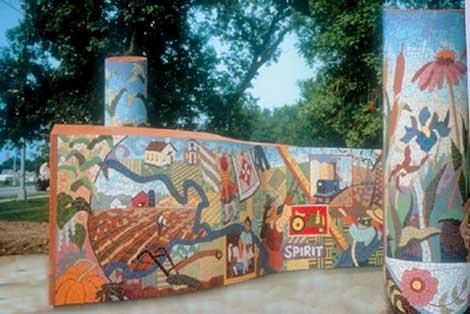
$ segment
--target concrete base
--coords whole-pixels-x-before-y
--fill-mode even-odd
[[[350,314],[385,314],[383,268],[339,269],[302,271],[277,274],[222,288],[175,296],[114,303],[59,307],[54,309],[50,308],[47,303],[47,272],[48,258],[42,254],[34,256],[16,256],[0,258],[0,313],[4,314],[33,313],[37,314],[54,313],[80,314],[85,313],[112,314],[137,313],[166,313],[170,314],[191,313],[197,314],[202,313],[266,313],[273,314],[277,313]]]

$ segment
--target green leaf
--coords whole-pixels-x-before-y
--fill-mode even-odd
[[[402,194],[401,193],[399,200],[398,199],[397,211],[400,221],[400,222],[402,226],[406,225],[407,222],[411,213],[411,210],[413,206],[413,202],[412,193],[408,191]]]
[[[97,144],[98,144],[103,141],[107,141],[108,144],[111,149],[113,146],[113,140],[112,136],[106,135],[100,135],[92,140],[87,146],[88,150],[93,150]]]
[[[464,280],[462,284],[461,290],[463,291],[467,289],[468,285],[469,278],[468,278],[464,279]]]
[[[90,181],[88,177],[84,176],[72,183],[70,187],[71,191],[76,192],[79,188],[83,186],[88,189],[91,194],[96,196],[98,199],[98,197],[96,194],[96,188],[94,184]]]
[[[79,137],[75,139],[69,143],[69,147],[71,148],[76,144],[83,144],[87,145],[89,142],[89,141],[88,137]]]
[[[452,314],[452,310],[447,306],[446,305],[442,306],[440,312],[441,310],[441,314]]]
[[[456,305],[460,305],[464,304],[465,300],[464,300],[459,297],[457,298],[456,298],[454,302]]]
[[[468,130],[466,126],[466,119],[462,118],[461,122],[462,124],[462,131],[463,135],[462,137],[464,145],[464,155],[467,156],[468,156],[469,150],[469,143]]]
[[[451,153],[452,161],[454,168],[455,172],[456,171],[462,166],[462,162],[461,153],[454,141],[452,139],[451,144]]]
[[[86,235],[86,231],[85,227],[81,224],[76,224],[75,229],[75,233],[72,237],[71,239],[73,243],[77,245],[77,247],[81,249],[83,246],[85,239]]]
[[[432,216],[432,213],[435,207],[435,204],[434,204],[437,192],[438,185],[441,178],[445,170],[445,167],[442,167],[436,174],[432,179],[425,191],[426,209],[426,215],[425,220],[426,218],[427,225],[430,225],[430,220]]]
[[[64,225],[73,217],[74,213],[74,211],[71,205],[73,200],[71,196],[63,192],[62,192],[58,194],[57,199],[57,216],[56,220],[59,227],[59,228],[63,228]]]
[[[74,157],[76,158],[80,166],[81,165],[87,160],[85,158],[78,150],[74,149],[68,153],[66,157],[66,159],[67,161]]]
[[[457,299],[459,296],[457,287],[455,286],[452,290],[452,295],[451,293],[452,299]]]
[[[463,199],[466,199],[468,195],[467,186],[467,180],[465,172],[462,171],[461,175],[460,176],[459,181],[458,183],[460,192]]]
[[[440,233],[440,229],[434,227],[430,227],[422,229],[419,229],[413,226],[407,226],[403,228],[399,244],[395,256],[399,256],[410,246],[414,244],[419,243],[430,238],[432,236],[436,235]]]
[[[438,304],[441,306],[445,305],[447,303],[448,295],[448,291],[445,291],[441,296],[438,301]]]
[[[80,167],[80,171],[82,172],[87,170],[94,166],[99,165],[97,164],[101,163],[101,158],[100,158],[96,156],[90,159],[85,161]]]
[[[68,143],[69,141],[69,137],[65,135],[59,135],[59,137],[64,143]]]

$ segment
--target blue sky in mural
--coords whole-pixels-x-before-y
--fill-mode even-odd
[[[290,147],[289,150],[299,164],[306,163],[310,160],[318,160],[322,162],[329,162],[336,159],[338,172],[344,185],[347,186],[351,185],[351,178],[353,161],[352,156],[355,156],[354,163],[357,167],[359,158],[369,159],[373,162],[377,159],[381,152],[377,150],[341,149],[331,148],[322,148]],[[98,178],[97,183],[98,191],[110,196],[115,196],[123,194],[134,196],[140,192],[152,189],[157,193],[167,195],[168,191],[162,182],[154,182],[137,184],[116,171],[110,169],[109,174],[109,180],[102,176]],[[121,160],[142,160],[145,154],[145,150],[152,141],[167,142],[171,143],[176,150],[175,160],[184,160],[184,153],[187,148],[187,140],[175,138],[132,136],[125,139],[115,151],[115,157]],[[232,155],[248,151],[253,148],[253,145],[227,142],[197,140],[198,144],[203,146],[212,151],[217,150]],[[284,163],[280,155],[275,147],[265,146],[264,151],[271,167],[283,167]],[[363,162],[359,166],[366,167],[371,164]],[[308,177],[310,173],[304,173]],[[113,185],[109,184],[113,181]]]
[[[388,60],[389,78],[388,83],[393,85],[393,72],[395,67],[396,59],[402,48],[402,43],[406,42],[407,44],[403,46],[406,66],[402,95],[412,96],[419,93],[419,99],[423,99],[423,95],[428,101],[435,101],[436,97],[441,97],[443,102],[447,104],[449,97],[449,90],[445,84],[442,89],[437,89],[432,93],[420,91],[418,87],[417,82],[411,83],[412,76],[424,65],[429,62],[433,61],[437,52],[442,49],[449,49],[454,52],[457,60],[466,63],[466,60],[460,58],[465,49],[465,33],[460,31],[465,29],[464,15],[460,12],[436,12],[432,13],[428,12],[392,12],[384,13],[384,33],[387,39],[384,45],[384,51],[385,55]],[[456,86],[454,86],[454,91],[456,95],[463,94],[467,86],[466,77]],[[463,109],[467,107],[466,99],[456,99],[457,105]],[[408,14],[413,14],[413,27],[409,27],[410,23]],[[449,30],[455,30],[454,35],[449,41]],[[422,38],[432,38],[432,47],[429,41]],[[439,18],[439,23],[434,19]],[[414,104],[409,104],[412,108]],[[403,27],[395,27],[398,25]]]

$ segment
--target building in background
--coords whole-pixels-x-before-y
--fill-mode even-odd
[[[162,166],[171,165],[174,160],[174,156],[176,152],[176,148],[170,143],[164,142],[154,141],[149,144],[145,150],[145,163],[148,164],[157,166],[162,167]]]

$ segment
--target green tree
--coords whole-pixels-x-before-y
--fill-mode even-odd
[[[126,0],[118,1],[103,1],[87,0],[82,2],[45,0],[26,8],[25,21],[30,20],[35,29],[24,29],[42,49],[58,61],[58,67],[53,71],[54,89],[52,104],[54,111],[54,123],[103,123],[104,80],[104,58],[108,56],[137,54],[148,56],[149,80],[148,105],[150,125],[161,127],[195,127],[195,119],[214,90],[214,81],[210,74],[215,65],[215,51],[206,45],[207,39],[206,34],[192,32],[189,23],[193,1],[185,0],[155,2]]]
[[[387,0],[385,3],[387,7],[394,8],[420,9],[460,9],[464,8],[465,2],[464,0]]]
[[[321,67],[314,80],[304,82],[303,95],[306,100],[301,110],[307,126],[308,134],[315,140],[315,144],[324,146],[381,147],[382,133],[381,83],[382,69],[382,23],[383,1],[375,0],[340,0],[336,1],[318,0],[296,0],[292,2],[298,11],[296,27],[300,40],[300,51],[310,63],[320,63]],[[411,0],[397,1],[385,1],[385,6],[401,8],[428,9],[462,7],[464,1],[437,1]]]
[[[44,55],[32,44],[28,43],[27,38],[18,35],[19,29],[17,28],[8,32],[7,36],[10,42],[10,47],[0,50],[0,147],[17,148],[40,138],[42,132],[44,132],[49,111],[47,104],[48,100],[49,83],[48,68],[44,63]],[[26,28],[31,25],[25,25]]]
[[[311,0],[301,6],[297,3],[300,13],[297,19],[297,29],[300,40],[300,51],[310,63],[320,63],[321,67],[314,80],[303,82],[303,95],[306,100],[302,109],[302,115],[308,125],[306,129],[308,135],[314,139],[316,145],[331,146],[380,147],[382,136],[382,115],[379,106],[381,93],[379,87],[380,83],[381,53],[381,20],[383,5],[379,0],[360,1],[341,0],[337,1]]]
[[[28,171],[38,174],[40,166],[45,162],[43,158],[41,157],[36,157],[38,158],[31,159],[27,159],[25,162],[25,170]],[[9,158],[9,159],[4,161],[0,166],[0,174],[4,169],[8,170],[12,170],[14,168],[13,163],[14,163],[14,159],[13,158]],[[17,159],[17,167],[19,164],[19,159]]]
[[[276,62],[280,54],[278,47],[285,37],[292,29],[292,8],[286,0],[232,0],[230,1],[206,1],[206,6],[201,6],[201,10],[204,14],[208,29],[214,38],[224,47],[219,66],[222,70],[217,74],[219,81],[224,83],[217,87],[221,91],[214,100],[207,103],[208,120],[206,124],[207,130],[235,137],[250,138],[253,131],[250,121],[255,121],[253,115],[256,110],[255,101],[247,91],[262,65]]]
[[[258,108],[251,113],[253,122],[252,129],[252,133],[249,139],[254,141],[285,144],[301,146],[311,146],[315,145],[314,139],[305,134],[305,121],[302,116],[302,104],[296,104],[294,105],[286,105],[279,108],[275,108],[271,110],[266,109],[262,110]]]
[[[148,57],[148,109],[150,124],[155,127],[202,129],[230,136],[246,138],[250,137],[250,113],[255,103],[247,91],[261,66],[265,63],[275,61],[278,55],[278,46],[290,28],[291,9],[285,0],[241,1],[207,1],[201,0],[149,1],[125,0],[105,1],[86,0],[79,3],[69,0],[62,1],[43,0],[26,2],[22,7],[26,14],[20,25],[11,32],[11,43],[34,48],[37,53],[27,60],[35,64],[44,77],[43,84],[35,86],[35,93],[45,93],[48,100],[35,103],[35,110],[45,111],[45,115],[38,116],[38,125],[33,129],[38,132],[49,131],[51,125],[57,123],[102,124],[103,118],[104,82],[104,58],[113,55],[144,55]],[[213,44],[214,40],[228,48],[219,59]],[[20,77],[14,81],[21,85],[24,79]],[[5,117],[9,112],[0,108]],[[10,124],[8,129],[19,129]]]

